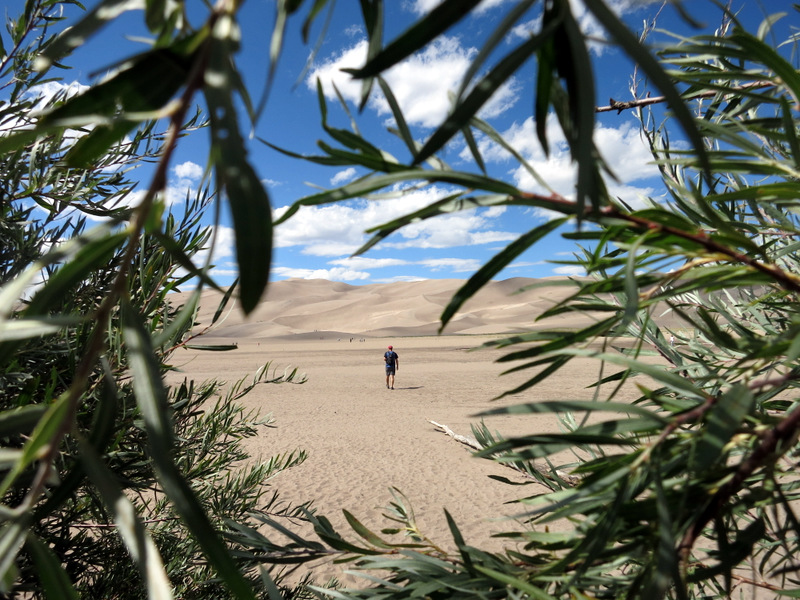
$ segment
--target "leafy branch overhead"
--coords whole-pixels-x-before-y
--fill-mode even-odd
[[[299,199],[274,221],[268,193],[250,156],[248,128],[268,118],[267,94],[277,94],[275,71],[296,17],[304,42],[334,2],[277,0],[259,101],[253,102],[239,63],[245,3],[223,0],[212,5],[106,0],[87,10],[76,2],[29,0],[1,37],[0,171],[0,423],[3,471],[0,475],[0,594],[40,597],[336,597],[729,598],[744,585],[775,596],[798,596],[795,558],[800,548],[796,484],[800,339],[797,265],[800,76],[779,14],[752,26],[720,8],[721,27],[713,35],[647,30],[660,44],[634,33],[603,0],[585,0],[585,7],[611,43],[636,65],[630,97],[597,108],[597,73],[576,6],[568,0],[504,2],[457,89],[449,115],[421,142],[386,73],[486,7],[477,1],[445,0],[392,39],[383,39],[393,3],[361,0],[361,18],[368,37],[366,63],[350,73],[362,82],[360,105],[380,93],[391,113],[401,156],[362,133],[344,100],[331,110],[319,84],[320,140],[316,156],[282,148],[284,154],[319,165],[360,167],[361,178]],[[444,188],[441,198],[371,229],[364,253],[411,224],[475,208],[519,207],[530,221],[523,233],[484,264],[453,297],[441,318],[444,328],[468,299],[531,248],[541,248],[557,234],[575,243],[575,256],[562,262],[588,276],[543,284],[570,286],[566,299],[542,312],[527,332],[491,344],[506,350],[501,363],[530,377],[504,396],[520,397],[517,405],[476,416],[555,414],[564,430],[507,438],[476,425],[479,456],[511,465],[540,486],[515,503],[524,530],[502,535],[508,550],[494,554],[467,540],[449,513],[450,541],[428,539],[399,490],[384,514],[391,527],[371,532],[354,513],[345,513],[352,535],[341,533],[309,506],[287,507],[265,493],[267,478],[302,461],[302,452],[253,462],[239,443],[269,424],[243,411],[236,401],[260,384],[300,382],[295,371],[279,376],[267,368],[223,391],[221,383],[164,385],[175,352],[198,347],[197,308],[204,287],[217,287],[210,257],[215,232],[201,224],[212,205],[217,225],[223,202],[233,219],[239,280],[225,292],[211,327],[234,298],[248,314],[256,308],[268,283],[274,229],[306,206],[398,195],[427,186]],[[528,82],[539,144],[546,154],[555,140],[544,122],[553,119],[576,166],[573,195],[559,192],[480,112],[512,76]],[[633,111],[661,178],[663,195],[638,202],[610,194],[606,182],[613,176],[594,137],[600,112]],[[151,44],[80,94],[37,95],[37,84],[56,80],[77,49],[98,43],[107,27],[136,21],[144,28]],[[166,178],[180,146],[201,138],[208,151],[206,179],[180,216],[166,203]],[[334,558],[366,576],[363,590],[284,584],[286,572],[310,561]],[[539,398],[536,384],[570,369],[575,358],[597,361],[597,383],[581,398]],[[526,190],[488,171],[485,146],[505,153],[537,183]],[[590,323],[568,331],[548,327],[547,316],[580,315]],[[452,143],[462,143],[470,160],[454,168],[438,155]],[[146,183],[130,179],[134,166],[154,165]],[[335,127],[333,111],[345,113],[352,129]],[[175,307],[172,293],[188,287],[185,304]],[[522,41],[510,34],[523,24],[533,31]],[[621,402],[621,390],[637,390],[634,404]],[[62,9],[81,15],[67,24]]]
[[[575,357],[593,357],[601,366],[597,386],[585,406],[561,399],[484,412],[481,416],[551,411],[562,415],[567,434],[545,433],[504,440],[482,434],[482,456],[514,465],[544,461],[581,478],[576,487],[557,477],[541,480],[552,491],[520,500],[520,511],[531,527],[525,551],[510,551],[503,569],[492,569],[494,580],[534,597],[549,598],[578,593],[593,597],[729,597],[741,582],[780,594],[795,595],[793,559],[800,531],[793,507],[798,424],[797,390],[797,264],[798,130],[796,108],[799,75],[784,44],[768,42],[780,15],[767,20],[755,35],[730,12],[717,36],[682,37],[673,45],[661,45],[657,57],[600,2],[585,3],[620,47],[626,50],[658,94],[633,81],[634,98],[596,108],[593,94],[583,95],[578,82],[593,80],[584,39],[575,28],[567,2],[552,2],[538,32],[499,59],[496,68],[462,85],[447,121],[429,136],[423,149],[409,142],[405,118],[385,81],[379,80],[410,158],[393,157],[372,140],[347,141],[344,133],[325,128],[329,136],[345,148],[321,141],[322,154],[305,158],[318,163],[359,166],[368,174],[344,186],[315,193],[297,201],[284,218],[300,208],[362,197],[380,199],[385,191],[444,183],[450,187],[439,201],[375,228],[360,254],[409,224],[476,207],[513,206],[542,208],[561,216],[536,224],[492,258],[457,292],[442,316],[443,329],[465,301],[525,251],[558,233],[585,246],[567,264],[582,267],[590,277],[566,282],[575,292],[541,315],[537,330],[491,344],[510,349],[504,360],[512,371],[531,371],[529,381],[506,394],[529,394],[537,383],[567,369]],[[513,52],[537,57],[536,117],[539,125],[551,111],[557,115],[578,167],[575,197],[516,189],[486,173],[475,137],[487,137],[525,167],[546,190],[546,180],[475,112],[509,75],[526,66]],[[635,210],[625,198],[611,198],[601,183],[606,166],[591,139],[593,113],[635,110],[668,194],[665,202],[653,199]],[[388,568],[391,573],[380,580],[382,596],[405,594],[425,560],[417,555],[393,562],[365,556],[360,563],[365,570]],[[456,169],[438,160],[423,162],[460,132],[478,171]],[[607,413],[621,388],[636,384],[642,397],[625,415],[595,424],[565,416],[578,412],[588,417]],[[546,328],[548,315],[594,314],[594,323],[573,333]],[[568,536],[546,536],[543,528],[556,519],[568,519],[575,527]],[[522,16],[510,8],[490,39],[501,39]],[[453,594],[464,582],[441,574],[436,590]],[[371,66],[390,60],[378,52],[354,76],[378,77]],[[449,557],[448,570],[470,573],[475,560]],[[413,53],[422,27],[413,27],[399,37]],[[692,145],[670,145],[675,118]],[[396,41],[384,50],[391,61],[399,60]],[[755,580],[745,574],[748,559],[757,561]],[[578,459],[565,465],[560,453],[569,449]],[[590,222],[576,232],[564,229],[570,223]],[[345,597],[366,597],[375,592],[363,590]],[[548,147],[544,129],[539,129],[542,146]]]

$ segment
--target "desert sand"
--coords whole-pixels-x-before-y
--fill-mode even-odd
[[[594,393],[585,386],[596,380],[600,365],[592,360],[576,360],[558,375],[529,390],[496,399],[530,378],[531,371],[501,374],[514,364],[496,362],[507,350],[475,349],[490,341],[536,326],[535,317],[565,294],[565,289],[538,289],[519,294],[511,293],[534,280],[514,280],[492,283],[466,306],[442,335],[436,335],[441,309],[463,282],[455,280],[357,286],[318,280],[273,282],[263,303],[247,320],[235,309],[201,340],[202,344],[235,343],[238,349],[228,352],[178,351],[173,358],[179,370],[173,377],[232,381],[252,374],[268,360],[278,372],[295,367],[308,378],[304,384],[260,385],[241,402],[273,417],[276,425],[249,443],[254,456],[268,457],[301,449],[309,454],[305,462],[282,473],[270,483],[285,502],[297,503],[312,500],[319,513],[328,517],[346,538],[357,539],[341,514],[344,508],[375,531],[393,525],[382,516],[395,487],[409,499],[421,531],[442,547],[453,548],[444,510],[450,511],[468,544],[499,552],[505,543],[491,536],[499,532],[519,529],[521,507],[509,501],[545,491],[540,485],[497,463],[472,457],[469,448],[435,427],[430,421],[445,425],[457,434],[469,436],[480,412],[497,407],[553,399],[590,399]],[[556,417],[536,415],[486,417],[488,428],[505,436],[559,430]],[[394,390],[386,389],[383,354],[390,343],[401,358]],[[317,580],[340,574],[342,567],[328,562],[312,566]],[[204,299],[201,320],[208,324],[218,301],[210,291]],[[575,329],[580,323],[563,321],[564,329]]]

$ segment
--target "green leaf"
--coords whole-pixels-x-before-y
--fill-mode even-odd
[[[201,504],[172,459],[174,436],[169,418],[169,409],[158,362],[154,356],[151,342],[139,317],[132,306],[124,302],[122,308],[123,334],[128,351],[135,397],[144,420],[152,457],[160,483],[181,517],[203,550],[210,563],[235,597],[242,599],[256,599],[253,591],[233,560],[217,532],[211,524]]]
[[[615,41],[625,50],[628,55],[643,71],[666,98],[673,115],[683,129],[699,159],[702,167],[708,174],[711,170],[709,160],[702,137],[696,126],[694,116],[681,95],[676,89],[671,79],[658,62],[616,15],[609,10],[605,3],[600,0],[587,0],[585,4],[587,8],[607,30]]]
[[[360,69],[345,70],[358,79],[377,76],[420,49],[467,15],[482,0],[445,0],[432,9],[430,13],[410,27],[370,60]]]
[[[11,585],[16,578],[17,572],[17,568],[15,563],[17,555],[25,542],[28,531],[28,519],[26,515],[17,519],[11,520],[0,525],[0,592],[7,592],[11,590]]]
[[[537,242],[555,230],[566,222],[566,218],[550,220],[523,235],[490,260],[459,289],[448,304],[440,317],[441,321],[440,332],[466,301],[471,297],[512,261]]]
[[[30,432],[43,416],[47,410],[47,406],[39,404],[14,408],[0,412],[0,438],[14,434],[26,434]]]
[[[65,392],[62,396],[53,402],[36,425],[32,433],[23,446],[23,452],[20,459],[7,474],[0,485],[0,497],[5,495],[20,475],[36,461],[42,459],[41,454],[50,449],[54,441],[60,442],[61,436],[69,427],[68,421],[71,417],[69,393]]]
[[[538,600],[555,600],[555,598],[541,589],[531,584],[519,577],[514,577],[513,575],[479,565],[475,565],[475,570],[509,587],[519,590],[531,598]]]
[[[86,44],[89,39],[103,27],[126,12],[134,10],[141,10],[142,5],[140,0],[104,0],[87,12],[79,21],[63,31],[49,44],[37,59],[34,67],[40,71],[46,70],[51,64],[60,62],[63,58],[74,50]]]
[[[133,505],[116,482],[116,477],[104,464],[92,446],[81,439],[81,465],[98,490],[105,504],[113,515],[115,524],[128,551],[134,560],[146,584],[149,597],[169,600],[173,597],[172,588],[156,545],[136,512]]]
[[[755,401],[752,393],[745,385],[734,385],[717,400],[706,416],[706,423],[697,440],[694,454],[690,463],[691,470],[701,473],[723,461],[724,451],[744,419],[753,410]]]
[[[342,511],[348,523],[351,527],[358,535],[375,547],[388,549],[392,547],[392,545],[386,542],[367,528],[354,516],[346,510]]]
[[[459,101],[445,121],[428,139],[424,146],[417,154],[414,160],[414,164],[419,164],[441,149],[452,137],[456,132],[464,128],[490,98],[537,50],[543,42],[542,36],[534,36],[520,45],[514,50],[506,55],[482,80],[477,83],[467,97]]]
[[[28,534],[25,544],[26,549],[32,557],[46,597],[55,599],[78,600],[79,597],[60,561],[46,544],[33,534]]]
[[[212,154],[218,184],[225,190],[231,211],[236,239],[236,253],[239,270],[240,298],[245,315],[251,313],[259,303],[268,283],[272,249],[272,222],[270,201],[266,189],[248,160],[247,150],[239,131],[235,107],[228,86],[234,76],[232,69],[232,56],[235,45],[223,35],[233,24],[227,23],[228,17],[222,17],[217,25],[221,38],[213,45],[209,69],[204,90],[211,114]]]
[[[13,320],[0,321],[0,343],[10,341],[16,341],[49,335],[57,332],[63,328],[75,325],[79,323],[80,319],[76,317],[54,317],[50,318],[24,318]]]

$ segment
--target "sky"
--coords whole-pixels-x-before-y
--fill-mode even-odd
[[[276,229],[271,279],[312,278],[340,281],[355,285],[447,278],[465,279],[522,233],[546,221],[551,215],[527,208],[487,208],[451,214],[411,225],[393,234],[362,256],[351,256],[368,238],[365,230],[409,213],[454,191],[446,186],[436,185],[400,197],[383,200],[360,199],[345,203],[304,208]],[[316,80],[320,79],[328,101],[332,126],[348,128],[349,118],[337,105],[333,83],[347,101],[363,135],[405,160],[401,144],[386,131],[394,124],[386,100],[374,93],[362,113],[356,110],[361,86],[341,70],[364,63],[366,39],[356,0],[339,0],[312,63],[307,62],[319,32],[313,33],[309,45],[301,43],[301,19],[289,21],[285,48],[264,113],[253,128],[249,149],[251,161],[268,188],[275,217],[281,215],[297,198],[346,183],[367,173],[361,169],[324,167],[284,156],[262,143],[261,139],[299,154],[317,154],[316,141],[324,139],[316,95]],[[485,0],[474,13],[413,57],[384,74],[402,108],[415,139],[423,141],[445,117],[449,107],[448,92],[454,91],[484,38],[492,31],[513,0]],[[575,171],[555,122],[546,123],[552,141],[550,154],[546,157],[535,135],[532,114],[535,65],[529,62],[486,105],[481,114],[540,172],[554,191],[572,198]],[[611,193],[636,206],[648,198],[663,199],[663,189],[632,112],[598,114],[595,141],[617,178],[608,182]],[[255,101],[264,89],[275,0],[248,0],[243,8],[242,49],[236,60]],[[591,47],[597,75],[597,105],[608,105],[608,99],[629,100],[632,67],[619,50],[603,42],[604,35],[577,0],[570,0],[583,29],[597,40]],[[65,73],[65,84],[84,86],[110,64],[109,58],[143,50],[134,33],[122,25],[111,28],[68,61],[75,68]],[[497,279],[583,274],[572,265],[559,265],[576,251],[573,243],[552,235],[502,271]],[[170,170],[170,198],[178,205],[186,191],[197,188],[206,166],[207,132],[199,131],[190,144],[182,143]],[[608,0],[608,4],[637,32],[658,13],[660,27],[692,32],[672,7],[663,7],[660,0]],[[489,173],[528,191],[543,191],[523,167],[479,137]],[[387,0],[384,40],[392,39],[439,2],[435,0]],[[236,276],[234,240],[228,214],[223,214],[214,255],[215,277],[223,286]],[[753,0],[732,0],[732,9],[743,11],[747,23],[758,24],[767,12],[791,11],[790,0],[769,0],[765,5]],[[684,2],[685,9],[711,33],[720,23],[720,14],[709,1]],[[462,138],[455,138],[441,156],[456,169],[475,169]],[[536,11],[503,42],[508,49],[520,42],[537,23]]]

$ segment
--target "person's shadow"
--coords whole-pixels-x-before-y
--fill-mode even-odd
[[[396,386],[395,389],[400,389],[413,390],[421,389],[425,386],[408,386],[404,387]]]

